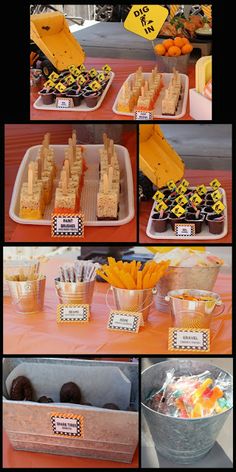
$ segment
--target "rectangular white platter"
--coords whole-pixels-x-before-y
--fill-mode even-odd
[[[111,71],[111,76],[107,84],[107,85],[99,99],[95,107],[91,108],[89,108],[83,99],[82,103],[78,106],[66,108],[57,108],[55,104],[47,105],[44,104],[40,95],[34,103],[33,106],[36,109],[42,110],[61,111],[74,111],[89,112],[97,110],[101,105],[110,87],[115,76],[116,75],[112,72]],[[97,72],[101,72],[103,71],[99,71]]]
[[[223,213],[225,217],[224,228],[223,232],[220,234],[213,234],[209,232],[207,225],[203,222],[201,233],[197,234],[193,236],[186,237],[176,236],[174,232],[169,225],[168,230],[162,233],[155,232],[152,228],[152,221],[151,216],[154,208],[156,204],[155,200],[149,217],[146,233],[148,237],[159,240],[163,239],[167,240],[168,239],[177,241],[180,240],[190,241],[193,240],[215,240],[220,239],[226,236],[228,232],[227,208],[226,191],[221,188],[219,189],[222,194],[222,201],[225,206],[225,209]],[[206,187],[208,191],[212,189],[210,187]],[[192,190],[196,187],[188,187]]]
[[[81,197],[81,208],[85,218],[85,226],[119,226],[129,223],[134,217],[134,197],[133,178],[130,157],[127,149],[123,146],[115,144],[115,150],[117,154],[121,172],[121,188],[118,220],[104,221],[97,221],[96,216],[96,200],[99,184],[99,149],[104,145],[96,144],[83,145],[85,161],[88,168],[85,174],[83,187]],[[54,182],[53,197],[51,202],[46,208],[43,219],[39,220],[32,220],[20,218],[19,214],[20,202],[20,193],[22,184],[27,181],[27,173],[28,165],[31,160],[35,161],[41,146],[37,145],[32,147],[27,150],[23,158],[18,171],[13,190],[9,213],[10,218],[16,222],[21,224],[40,225],[51,225],[51,216],[54,206],[54,196],[60,172],[57,172],[57,177]],[[62,167],[64,158],[64,152],[68,145],[52,145],[49,147],[55,149],[55,161],[59,171]]]
[[[175,115],[162,115],[161,110],[161,104],[164,94],[166,87],[168,87],[170,80],[173,75],[172,73],[162,73],[162,78],[164,85],[162,88],[155,105],[154,112],[154,118],[161,119],[180,119],[185,115],[187,106],[189,86],[189,81],[188,76],[184,74],[180,74],[181,78],[182,88],[181,97],[179,101],[177,110]],[[134,117],[134,112],[127,113],[118,111],[118,105],[119,97],[121,93],[123,85],[128,82],[132,81],[135,75],[136,74],[130,74],[126,80],[123,84],[117,95],[116,99],[113,106],[113,112],[117,114],[122,115]],[[151,75],[151,73],[143,73],[144,79],[147,80]]]

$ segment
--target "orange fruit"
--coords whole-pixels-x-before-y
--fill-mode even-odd
[[[172,39],[167,39],[162,42],[164,43],[162,43],[167,50],[172,46],[174,46],[174,40]]]
[[[182,38],[183,43],[182,47],[187,44],[189,44],[189,40],[188,39],[184,37],[185,38]]]
[[[181,49],[179,47],[175,46],[171,46],[168,50],[169,57],[170,56],[172,57],[176,56],[180,56],[181,54]]]
[[[189,43],[187,44],[185,44],[182,48],[181,50],[182,54],[185,54],[183,55],[191,53],[193,49],[193,46]]]
[[[168,51],[165,53],[165,56],[169,56]]]
[[[166,51],[165,46],[164,48],[163,44],[157,44],[154,49],[157,55],[161,56],[165,55]]]
[[[185,44],[184,38],[179,37],[175,37],[174,40],[174,45],[180,48],[181,49]]]

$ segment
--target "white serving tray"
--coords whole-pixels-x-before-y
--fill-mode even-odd
[[[209,232],[208,228],[204,222],[202,228],[202,232],[193,236],[187,237],[176,236],[174,232],[170,227],[166,232],[160,233],[153,231],[152,224],[151,215],[156,204],[155,200],[150,214],[146,231],[147,236],[153,239],[169,239],[178,241],[179,240],[191,241],[192,240],[213,240],[220,239],[226,236],[228,232],[227,208],[226,193],[224,189],[220,188],[219,190],[222,194],[223,198],[222,199],[223,204],[225,205],[225,209],[223,213],[225,217],[224,228],[223,232],[221,234],[215,235]],[[195,187],[189,187],[190,190],[195,189]],[[210,187],[206,187],[208,191],[212,189]]]
[[[86,164],[88,168],[85,174],[83,187],[81,197],[81,209],[85,216],[85,226],[118,226],[126,224],[132,220],[134,216],[134,198],[133,179],[130,158],[128,151],[124,146],[115,144],[115,150],[117,154],[121,172],[121,187],[119,211],[119,219],[112,221],[96,221],[96,200],[99,184],[99,149],[104,145],[100,144],[89,144],[83,145]],[[16,222],[21,224],[40,225],[51,225],[51,216],[54,206],[54,195],[58,180],[58,177],[54,182],[53,197],[51,202],[46,208],[43,219],[39,220],[30,220],[24,219],[19,216],[20,193],[22,184],[27,181],[27,170],[29,162],[36,159],[39,150],[42,146],[38,145],[32,147],[27,150],[19,168],[13,190],[9,213],[10,218]],[[64,152],[68,145],[52,145],[49,147],[55,149],[55,161],[60,171],[64,158]],[[57,177],[61,174],[59,171]]]
[[[96,106],[92,108],[89,108],[86,104],[84,100],[82,102],[79,106],[76,106],[68,108],[57,108],[55,104],[56,103],[49,105],[45,105],[42,100],[41,96],[39,96],[32,106],[36,109],[42,110],[65,111],[75,111],[88,112],[97,110],[101,105],[108,91],[115,76],[116,75],[112,72],[111,71],[111,76],[107,84],[107,85],[99,99]],[[103,71],[99,71],[97,72],[101,72]]]
[[[169,115],[162,115],[161,110],[161,102],[164,95],[165,88],[168,87],[170,80],[173,75],[172,73],[162,73],[162,78],[164,85],[162,88],[155,105],[154,112],[154,118],[163,119],[180,119],[185,115],[187,106],[188,95],[189,85],[189,81],[188,76],[184,74],[180,74],[183,89],[181,93],[181,96],[175,116]],[[117,95],[116,99],[113,106],[113,112],[117,114],[122,115],[134,117],[134,112],[128,113],[118,111],[118,105],[119,95],[121,94],[122,88],[125,83],[130,82],[133,78],[135,74],[130,74],[126,80],[123,84]],[[143,73],[144,79],[147,80],[151,75],[151,73]]]

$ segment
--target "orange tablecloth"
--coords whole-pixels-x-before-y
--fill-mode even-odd
[[[228,171],[198,170],[193,170],[187,169],[185,172],[185,177],[190,183],[190,185],[195,186],[204,183],[206,186],[213,178],[217,177],[226,192],[227,204],[228,226],[228,234],[224,238],[215,240],[213,238],[209,240],[199,240],[191,239],[191,243],[198,242],[201,244],[214,242],[222,244],[223,243],[232,243],[232,173]],[[147,237],[146,230],[153,202],[152,200],[148,201],[142,201],[139,205],[139,243],[150,243],[154,244],[158,242],[165,243],[172,243],[185,244],[185,246],[188,241],[190,244],[190,240],[183,240],[159,239],[154,239]]]
[[[24,225],[16,223],[9,218],[9,208],[14,184],[18,169],[26,150],[31,146],[36,145],[41,143],[43,134],[50,131],[52,144],[64,144],[68,141],[73,125],[65,124],[20,124],[18,125],[6,125],[5,130],[5,241],[18,242],[46,242],[50,241],[63,243],[68,242],[128,242],[136,242],[137,238],[136,217],[129,223],[123,226],[93,227],[85,227],[85,238],[81,239],[67,238],[51,238],[50,233],[51,229],[50,226],[46,226]],[[135,216],[136,214],[136,191],[137,185],[136,172],[137,150],[136,127],[134,124],[134,131],[125,131],[123,134],[123,140],[120,144],[124,145],[129,151],[132,167],[134,186]],[[81,124],[81,136],[83,132],[83,124]]]
[[[11,445],[6,433],[4,431],[3,438],[3,468],[32,468],[36,469],[43,468],[57,468],[59,469],[64,468],[68,469],[73,468],[83,469],[84,468],[89,468],[93,469],[100,468],[138,468],[138,448],[136,451],[132,463],[128,464],[111,461],[105,461],[86,458],[79,458],[59,455],[45,454],[14,450]]]
[[[15,313],[10,301],[10,297],[4,297],[4,354],[77,354],[91,354],[95,355],[104,354],[167,354],[168,329],[171,325],[171,316],[167,313],[158,313],[155,306],[151,307],[149,319],[145,326],[137,334],[121,332],[117,333],[106,329],[109,311],[105,300],[108,287],[107,283],[96,283],[91,313],[91,320],[84,325],[74,324],[56,324],[56,315],[57,299],[54,287],[54,278],[58,275],[59,259],[54,259],[42,266],[42,272],[47,275],[47,282],[44,312],[33,315],[23,315]],[[211,335],[211,354],[231,354],[232,350],[231,342],[232,336],[232,322],[231,318],[232,310],[231,275],[220,274],[215,285],[215,289],[221,296],[226,306],[224,313],[218,317],[212,322]],[[113,300],[109,299],[111,306]]]
[[[37,93],[31,93],[31,97],[30,102],[31,102],[30,119],[33,120],[108,120],[130,120],[132,117],[115,114],[112,110],[116,97],[122,85],[129,75],[135,72],[139,66],[142,66],[144,72],[150,72],[156,64],[155,61],[136,60],[124,59],[102,58],[87,58],[85,64],[89,68],[94,67],[98,69],[108,62],[115,74],[115,77],[109,90],[100,108],[92,112],[54,111],[38,110],[33,108],[33,104],[38,97]],[[194,64],[190,64],[188,73],[189,79],[189,88],[195,88],[195,69]],[[186,115],[181,120],[193,120],[189,114],[189,102],[188,102]]]

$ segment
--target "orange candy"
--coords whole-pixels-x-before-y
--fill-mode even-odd
[[[172,57],[176,56],[180,56],[181,54],[181,49],[179,47],[175,46],[171,46],[168,50],[168,55]]]
[[[189,43],[185,44],[182,48],[181,51],[183,55],[191,53],[193,49],[193,46]]]
[[[172,46],[174,46],[174,40],[172,39],[167,39],[162,42],[164,43],[162,43],[167,50]]]

